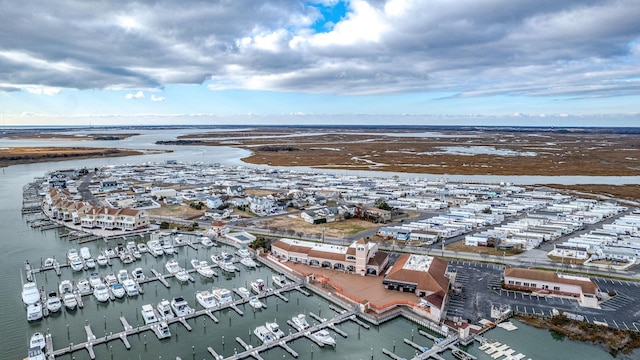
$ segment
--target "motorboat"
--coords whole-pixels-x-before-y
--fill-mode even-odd
[[[169,260],[165,265],[166,270],[171,274],[176,274],[179,270],[180,272],[181,268],[177,260],[173,259],[171,260]]]
[[[243,258],[247,258],[251,257],[251,254],[249,250],[245,247],[240,247],[242,248],[237,249],[236,253],[239,257]]]
[[[116,283],[118,283],[117,277],[112,273],[109,273],[104,276],[103,281],[106,284],[104,285],[110,286]]]
[[[72,293],[64,293],[62,300],[66,309],[70,311],[76,310],[78,304],[77,301],[76,296]]]
[[[238,271],[240,270],[230,261],[226,261],[226,260],[221,263],[219,263],[219,266],[223,271],[231,273]]]
[[[95,259],[91,258],[89,258],[85,260],[85,265],[88,269],[92,269],[96,267],[96,263]]]
[[[308,329],[310,326],[306,319],[306,318],[305,314],[302,314],[302,313],[292,317],[292,321],[293,325],[298,331],[302,331]]]
[[[49,293],[46,301],[46,308],[47,308],[49,312],[54,313],[59,311],[62,307],[62,303],[56,292],[55,291]]]
[[[29,346],[30,350],[32,348],[37,348],[41,350],[45,349],[46,343],[46,342],[45,338],[43,334],[39,332],[35,332],[30,338]]]
[[[36,284],[33,282],[28,282],[23,285],[22,295],[22,299],[23,301],[26,305],[30,305],[40,301],[40,293],[38,289]]]
[[[251,295],[250,291],[246,288],[245,287],[241,287],[237,289],[238,293],[244,298],[251,296]]]
[[[125,250],[119,253],[119,257],[124,264],[128,264],[133,263],[136,259],[131,252],[128,251],[128,249],[125,249]]]
[[[286,275],[281,274],[279,275],[272,275],[272,279],[274,286],[282,288],[283,287],[289,284],[289,282],[285,276]]]
[[[162,245],[162,250],[164,254],[170,255],[175,253],[175,249],[173,245],[172,245],[170,241],[164,241],[164,243]]]
[[[43,267],[48,269],[51,268],[55,268],[59,266],[59,265],[58,261],[54,258],[47,258],[44,262]]]
[[[59,285],[59,293],[62,295],[69,293],[73,293],[73,285],[71,281],[69,280],[62,280]]]
[[[87,295],[92,293],[92,289],[90,284],[88,280],[85,278],[81,278],[76,281],[76,288],[79,294],[82,295]]]
[[[126,280],[131,279],[126,269],[121,269],[120,271],[119,269],[117,276],[118,282],[122,283]]]
[[[105,284],[104,283],[100,283],[100,284],[95,287],[94,286],[93,294],[97,300],[97,301],[101,302],[105,302],[109,300],[110,299],[110,295],[109,290]]]
[[[141,313],[144,321],[146,325],[158,322],[158,319],[151,304],[144,304],[146,305],[142,305]]]
[[[28,351],[28,357],[23,360],[46,360],[45,354],[44,354],[42,349],[35,347],[34,348],[30,348]]]
[[[179,271],[175,273],[175,278],[182,282],[184,282],[189,281],[190,277],[190,276],[186,270],[182,268],[181,267]]]
[[[174,244],[179,245],[184,245],[186,242],[186,240],[183,234],[177,234],[174,238]]]
[[[104,266],[108,265],[108,261],[107,257],[102,254],[96,258],[96,261],[99,266]]]
[[[273,334],[276,339],[280,339],[284,337],[285,333],[281,330],[278,324],[274,321],[275,322],[267,322],[265,323],[265,327]]]
[[[115,250],[111,248],[107,248],[104,252],[105,257],[110,258],[115,257],[116,255]]]
[[[255,294],[260,294],[266,290],[266,286],[265,285],[264,280],[260,279],[256,279],[256,280],[250,283],[253,292],[257,293]]]
[[[80,256],[75,248],[72,248],[67,251],[67,258],[68,262],[70,262],[76,259],[80,259]]]
[[[119,283],[115,283],[110,285],[110,289],[114,296],[119,299],[124,297],[126,293],[126,291],[123,285]]]
[[[206,309],[209,309],[214,307],[217,306],[217,302],[215,297],[214,296],[210,291],[206,290],[202,291],[196,292],[196,299],[201,306]]]
[[[82,271],[84,268],[84,262],[78,257],[74,258],[76,259],[70,260],[69,265],[73,271]]]
[[[91,273],[89,277],[89,282],[91,287],[94,288],[98,285],[100,284],[104,284],[98,273]]]
[[[229,303],[233,301],[232,296],[232,294],[230,290],[222,288],[217,288],[219,289],[214,289],[212,293],[216,300],[216,301],[222,305]]]
[[[336,342],[334,338],[330,335],[328,331],[323,329],[324,330],[321,330],[311,334],[311,336],[319,342],[325,345],[336,346]]]
[[[137,246],[138,251],[141,253],[149,252],[147,251],[149,250],[147,244],[143,243],[138,243]]]
[[[136,251],[137,249],[137,247],[135,241],[129,241],[128,243],[127,241],[126,248],[131,252]]]
[[[38,302],[28,305],[27,310],[27,320],[29,321],[33,321],[40,320],[43,316],[42,306],[40,302],[38,300]]]
[[[188,303],[184,298],[180,297],[178,297],[173,299],[172,300],[170,304],[171,308],[177,317],[182,317],[190,314],[196,311],[190,307]]]
[[[174,314],[171,308],[170,302],[167,300],[163,299],[157,304],[156,309],[160,319],[167,320],[174,318]]]
[[[194,258],[191,262],[192,265],[200,275],[204,277],[211,278],[214,276],[217,276],[216,272],[210,266],[207,261],[200,261]]]
[[[87,259],[91,258],[91,254],[89,248],[87,247],[82,247],[80,250],[80,255],[83,260],[87,260]]]
[[[255,268],[257,267],[257,263],[251,258],[249,257],[245,257],[240,259],[240,263],[248,268]]]
[[[155,256],[160,256],[164,254],[164,252],[162,248],[162,246],[158,240],[151,240],[147,242],[148,251],[152,253]]]
[[[255,296],[252,296],[249,301],[249,305],[256,309],[259,309],[263,307],[263,303]]]
[[[156,331],[155,331],[158,338],[161,339],[167,338],[171,336],[171,333],[168,325],[166,321],[162,321],[156,325]]]
[[[215,244],[209,237],[203,236],[200,241],[201,245],[208,248],[211,247],[215,246]]]
[[[139,283],[140,282],[146,280],[146,276],[144,274],[143,269],[138,267],[139,268],[135,268],[131,273],[133,279]]]
[[[137,250],[136,250],[132,252],[133,257],[137,260],[142,258],[142,257],[141,253]]]
[[[210,257],[212,261],[213,264],[220,266],[220,264],[224,263],[224,258],[219,254],[212,254]]]
[[[254,333],[259,340],[263,342],[263,344],[268,344],[273,342],[277,340],[275,338],[274,336],[271,331],[270,331],[263,325],[261,325],[254,329]]]
[[[137,296],[139,293],[137,285],[134,280],[130,279],[126,279],[121,283],[124,288],[127,295],[131,297],[133,296]]]

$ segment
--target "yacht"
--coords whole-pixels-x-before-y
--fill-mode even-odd
[[[202,291],[196,292],[196,299],[201,306],[206,309],[209,309],[214,307],[217,306],[217,302],[215,297],[214,296],[210,291],[206,290]]]
[[[200,261],[196,259],[191,260],[192,265],[200,275],[204,277],[211,278],[218,275],[215,272],[210,266],[207,261]]]
[[[277,324],[274,319],[274,322],[266,322],[265,326],[268,330],[272,332],[272,333],[276,339],[280,339],[284,337],[285,333],[281,330],[278,324]]]
[[[293,325],[298,331],[302,331],[308,329],[310,326],[306,319],[305,315],[301,313],[293,317],[292,316],[292,321]]]
[[[62,300],[65,306],[65,307],[68,311],[72,311],[76,309],[78,304],[77,301],[76,296],[72,293],[65,293],[63,296]]]
[[[59,266],[59,265],[58,261],[54,258],[47,258],[44,263],[43,268],[55,268]]]
[[[40,302],[38,302],[28,305],[27,310],[27,320],[29,321],[33,321],[40,320],[43,316],[42,306]]]
[[[78,254],[77,249],[73,248],[71,249],[69,249],[67,253],[67,258],[68,262],[70,262],[76,259],[80,259],[80,255]]]
[[[188,273],[185,269],[181,268],[180,269],[179,271],[175,273],[175,278],[182,282],[185,282],[189,280],[190,278],[189,274]]]
[[[91,273],[89,277],[89,282],[91,287],[94,288],[99,285],[102,284],[104,284],[98,273]]]
[[[22,295],[22,299],[23,301],[26,305],[30,305],[40,301],[40,293],[38,289],[37,290],[37,285],[33,282],[28,282],[23,285]]]
[[[224,271],[226,272],[233,273],[240,270],[230,261],[224,261],[221,263],[219,263],[219,267]]]
[[[136,250],[132,252],[133,257],[137,260],[141,259],[142,257],[141,253],[137,250]]]
[[[110,299],[110,295],[109,290],[105,284],[101,283],[100,284],[94,287],[93,294],[99,302],[105,302],[109,300]]]
[[[126,293],[126,291],[122,284],[118,283],[115,283],[110,285],[110,289],[114,296],[119,299],[124,297]]]
[[[164,254],[162,247],[162,246],[158,240],[151,240],[147,243],[148,251],[150,252],[155,256],[160,256]]]
[[[42,349],[35,347],[34,348],[30,348],[28,351],[28,357],[23,360],[46,360],[46,358],[44,354]]]
[[[266,290],[266,286],[265,285],[264,280],[260,279],[256,279],[256,280],[250,283],[253,292],[257,293],[255,294],[260,294]]]
[[[35,332],[31,337],[30,339],[29,348],[37,348],[41,350],[45,349],[46,343],[45,338],[43,334],[39,332]]]
[[[335,346],[336,342],[334,338],[330,335],[328,331],[323,329],[324,330],[321,330],[311,334],[311,336],[319,342],[325,345]]]
[[[165,264],[165,266],[166,270],[171,274],[176,274],[179,270],[180,272],[181,268],[177,260],[173,259],[169,261]]]
[[[84,263],[78,256],[76,259],[70,260],[69,265],[72,269],[74,271],[82,271],[84,268]]]
[[[209,237],[203,236],[200,242],[204,247],[211,247],[215,246],[215,244]]]
[[[111,248],[107,248],[104,252],[105,257],[110,258],[115,257],[116,255],[115,250]]]
[[[162,250],[164,254],[170,255],[175,253],[175,249],[174,247],[169,240],[166,240],[162,245]]]
[[[49,293],[46,302],[46,308],[50,311],[48,312],[54,313],[60,311],[61,307],[62,307],[62,303],[56,292],[55,291]]]
[[[217,301],[220,305],[224,305],[233,301],[231,291],[223,288],[213,289],[213,295]]]
[[[176,316],[180,317],[185,316],[194,312],[194,308],[193,310],[189,305],[188,302],[181,297],[177,297],[172,300],[170,304],[171,308],[176,315]]]
[[[166,321],[161,321],[157,326],[155,331],[158,338],[161,339],[167,338],[171,336],[170,330],[168,325]]]
[[[73,293],[73,285],[71,281],[69,280],[62,280],[60,284],[59,285],[59,292],[62,296],[63,295],[67,293]]]
[[[91,258],[91,256],[90,251],[88,247],[82,247],[80,250],[80,255],[83,260],[87,260],[87,259]]]
[[[237,289],[238,293],[244,298],[251,296],[251,295],[250,291],[246,288],[245,287],[241,287]]]
[[[135,268],[131,273],[131,274],[135,281],[140,282],[146,280],[146,277],[143,272],[142,268]]]
[[[133,252],[137,250],[137,246],[135,242],[136,241],[128,241],[126,245],[126,248],[131,252]]]
[[[146,305],[142,305],[141,313],[145,323],[145,325],[158,322],[158,320],[151,304],[144,304]]]
[[[170,303],[168,300],[163,299],[157,304],[156,309],[159,315],[159,318],[164,320],[168,320],[174,318],[174,314],[171,308]]]
[[[117,277],[112,273],[111,273],[104,275],[103,281],[107,286],[111,286],[116,283],[118,283]]]
[[[276,341],[276,340],[273,334],[264,326],[258,326],[254,331],[254,333],[258,339],[262,341],[264,345],[265,344],[268,344],[273,342]]]
[[[89,258],[85,260],[85,266],[90,269],[92,269],[96,267],[96,262],[93,258]]]
[[[76,281],[76,288],[77,290],[80,295],[87,295],[92,293],[91,285],[90,285],[89,281],[85,278],[81,278]]]
[[[223,262],[224,264],[224,259],[221,255],[217,254],[212,254],[210,257],[213,263],[214,264],[220,266]]]
[[[121,283],[125,290],[128,296],[137,296],[139,293],[138,288],[134,280],[130,279],[126,279]]]
[[[120,271],[119,269],[117,276],[118,282],[122,283],[126,280],[130,279],[130,277],[126,269],[121,269]]]
[[[251,257],[251,254],[249,250],[245,247],[240,247],[236,252],[237,255],[242,258],[247,258]]]
[[[286,275],[281,274],[279,275],[272,275],[272,279],[274,286],[280,287],[281,288],[289,284],[289,282],[285,276]]]
[[[104,266],[108,265],[108,261],[107,257],[101,254],[96,259],[98,265],[100,266]]]
[[[251,258],[249,257],[245,257],[240,259],[240,263],[247,267],[248,268],[255,268],[257,267],[257,263]]]
[[[186,243],[186,240],[182,234],[177,234],[174,238],[174,243],[177,245],[182,245]]]
[[[259,309],[263,307],[263,303],[255,296],[252,296],[249,301],[249,305],[256,309]]]
[[[147,251],[149,250],[147,244],[143,243],[138,243],[137,246],[137,250],[141,253],[149,252]]]

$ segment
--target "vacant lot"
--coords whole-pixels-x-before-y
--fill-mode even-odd
[[[447,250],[468,253],[484,254],[488,255],[497,256],[510,256],[519,254],[523,252],[522,250],[516,250],[518,249],[510,250],[499,250],[493,247],[484,247],[468,246],[464,244],[464,241],[460,241],[444,247]]]
[[[362,231],[380,226],[381,225],[358,219],[351,219],[343,221],[323,224],[310,224],[298,217],[281,216],[281,217],[267,219],[260,221],[259,226],[264,228],[271,229],[275,231],[285,232],[289,232],[293,231],[293,234],[301,234],[309,236],[318,235],[322,234],[323,226],[325,230],[325,236],[338,238],[345,237],[356,234]]]

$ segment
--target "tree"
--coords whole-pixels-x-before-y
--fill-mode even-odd
[[[160,229],[169,229],[170,225],[167,221],[162,221],[160,224]]]
[[[392,210],[392,209],[383,198],[380,198],[375,201],[374,206],[375,207],[382,210],[386,210],[388,211]]]

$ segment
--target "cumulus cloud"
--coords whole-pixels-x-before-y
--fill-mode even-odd
[[[7,2],[0,3],[0,29],[4,38],[0,54],[0,77],[5,82],[0,90],[21,89],[46,92],[25,87],[35,84],[51,89],[69,88],[86,89],[123,88],[149,89],[171,84],[207,84],[210,89],[253,89],[290,92],[361,94],[445,91],[463,97],[494,95],[589,97],[636,95],[640,93],[639,7],[634,0],[485,0],[351,0],[346,3],[347,13],[337,21],[324,23],[327,31],[317,33],[312,27],[322,16],[313,5],[334,6],[340,0],[317,0],[303,3],[286,0],[212,2],[159,0],[154,2],[132,1],[124,5],[101,1],[89,7],[73,2],[55,2],[36,0],[17,7]],[[138,99],[137,94],[128,94],[126,99]],[[151,96],[151,102],[163,98]],[[28,15],[31,21],[22,21]]]
[[[125,95],[125,98],[129,100],[134,99],[140,99],[145,98],[144,92],[143,91],[139,91],[135,93],[129,93]]]
[[[152,94],[150,100],[154,102],[161,102],[165,100],[165,97],[161,96],[157,96]]]

